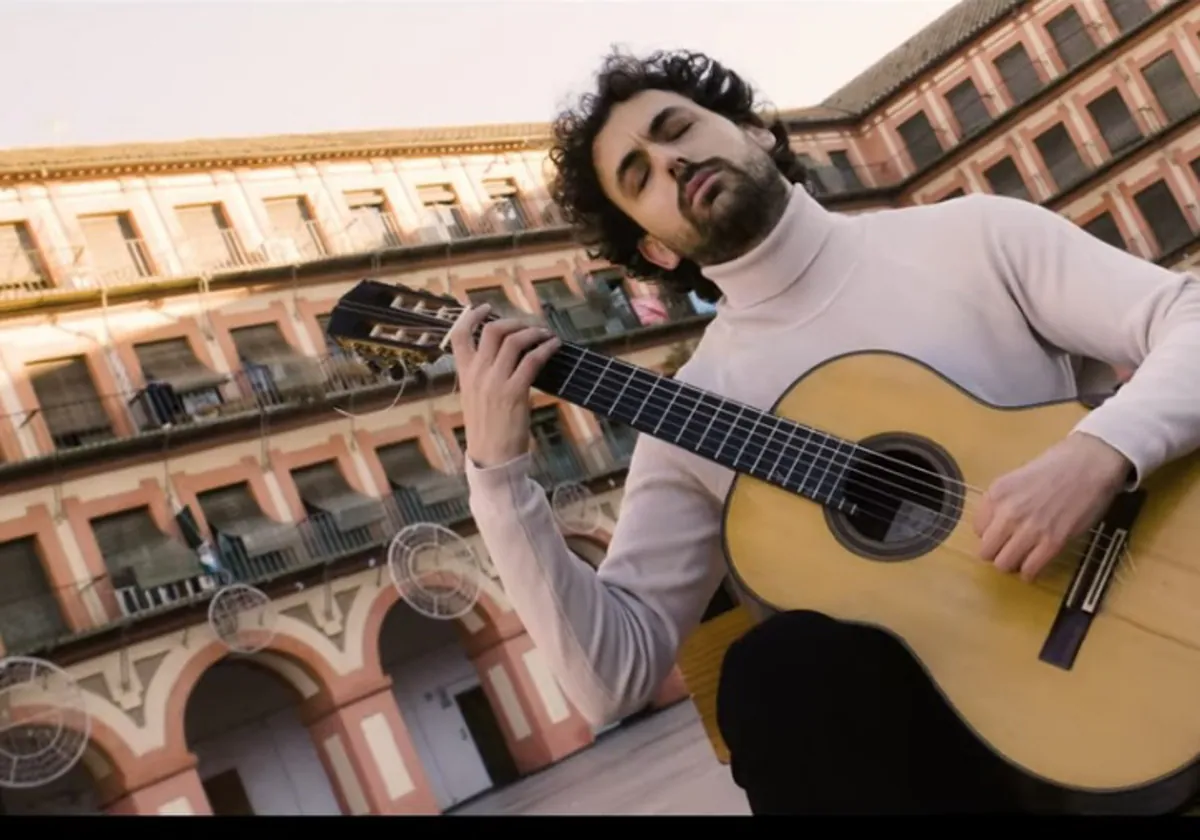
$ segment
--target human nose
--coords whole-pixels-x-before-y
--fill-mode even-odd
[[[680,180],[684,173],[690,166],[690,162],[683,156],[676,154],[672,154],[667,156],[664,166],[671,178],[676,181]]]

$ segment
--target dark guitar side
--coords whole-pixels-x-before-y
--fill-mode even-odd
[[[754,597],[774,610],[804,609],[881,628],[895,636],[912,651],[964,723],[997,754],[1026,774],[1074,792],[1080,809],[1167,810],[1178,807],[1197,789],[1200,752],[1200,495],[1200,457],[1191,456],[1161,469],[1146,485],[1146,498],[1133,524],[1126,558],[1122,560],[1072,663],[1055,665],[1040,658],[1087,543],[1080,538],[1031,585],[999,572],[976,556],[978,541],[970,525],[980,493],[968,490],[963,505],[947,494],[944,512],[955,517],[951,533],[939,544],[910,538],[907,544],[869,539],[825,508],[751,476],[737,475],[726,503],[723,527],[725,548],[735,579]],[[866,352],[834,358],[797,381],[775,405],[774,414],[859,443],[875,438],[897,458],[908,458],[981,490],[1063,438],[1088,409],[1077,401],[1019,408],[996,407],[982,402],[918,361],[890,353]]]

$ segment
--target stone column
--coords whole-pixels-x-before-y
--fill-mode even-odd
[[[530,773],[549,765],[593,743],[594,736],[589,725],[567,699],[527,633],[520,633],[473,655],[472,660],[478,670],[485,691],[501,725],[509,749],[520,773]]]
[[[391,690],[389,680],[383,686],[333,709],[305,715],[309,730],[344,813],[350,815],[438,814],[440,810]]]
[[[133,791],[127,791],[104,809],[109,815],[145,815],[210,816],[212,812],[193,759],[190,766],[175,773],[144,785]]]

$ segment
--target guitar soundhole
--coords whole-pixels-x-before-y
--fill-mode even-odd
[[[848,550],[868,559],[884,561],[909,560],[927,553],[941,544],[957,525],[963,507],[963,484],[961,475],[949,454],[933,442],[912,436],[897,433],[876,436],[859,442],[859,453],[846,473],[838,493],[844,501],[841,511],[827,507],[826,519],[836,537]]]

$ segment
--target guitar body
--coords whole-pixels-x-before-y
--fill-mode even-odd
[[[1088,543],[1078,539],[1031,585],[978,559],[972,520],[980,493],[968,490],[964,504],[945,503],[953,530],[940,542],[924,544],[902,535],[889,542],[812,502],[747,475],[737,476],[725,507],[725,546],[735,577],[754,596],[776,610],[813,610],[841,620],[879,627],[899,639],[913,653],[964,723],[993,751],[1026,774],[1082,794],[1152,791],[1182,800],[1195,789],[1194,769],[1200,750],[1200,460],[1188,458],[1164,468],[1147,483],[1145,499],[1130,530],[1128,549],[1071,663],[1050,664],[1040,657]],[[868,446],[872,438],[896,457],[983,491],[998,477],[1026,463],[1066,436],[1088,409],[1076,401],[1016,409],[988,406],[921,364],[901,356],[871,352],[838,357],[801,378],[776,404],[775,414]]]

